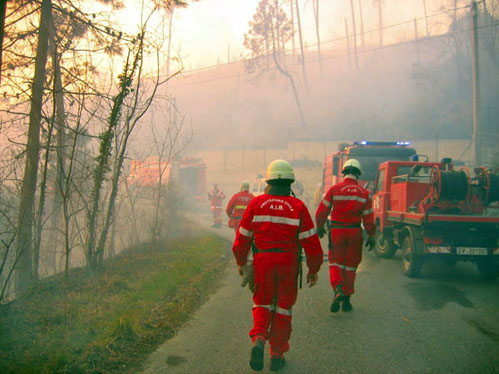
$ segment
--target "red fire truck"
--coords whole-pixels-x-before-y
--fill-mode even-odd
[[[416,154],[416,150],[410,147],[410,143],[399,141],[395,142],[375,141],[355,141],[352,145],[344,144],[340,146],[340,150],[330,155],[326,156],[323,166],[323,181],[322,186],[324,194],[333,185],[343,180],[343,177],[341,172],[343,164],[350,158],[356,159],[361,163],[362,169],[362,173],[359,182],[364,188],[372,189],[378,169],[379,164],[385,161],[392,160],[397,160],[410,161]]]
[[[442,162],[425,162],[389,161],[382,163],[379,167],[373,199],[373,211],[377,227],[375,253],[380,257],[390,258],[401,247],[404,274],[410,277],[417,277],[426,259],[437,258],[449,264],[453,264],[458,261],[468,261],[475,262],[482,277],[491,280],[496,279],[499,274],[499,215],[493,211],[497,212],[499,197],[499,176],[484,167],[476,168],[473,178],[465,167],[455,171],[450,159],[443,159]]]
[[[205,198],[206,192],[206,165],[201,159],[182,158],[176,159],[169,162],[165,161],[161,161],[156,157],[151,157],[144,160],[131,160],[130,169],[127,180],[130,185],[138,185],[142,187],[157,187],[161,176],[161,182],[165,185],[171,180],[175,180],[179,185],[185,196],[194,198],[201,201]]]

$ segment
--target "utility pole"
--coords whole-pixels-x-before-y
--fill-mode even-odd
[[[414,44],[415,42],[417,57],[417,62],[420,63],[420,57],[419,48],[418,35],[417,20],[418,19],[414,18],[414,26],[415,40]]]
[[[303,40],[302,33],[300,16],[298,0],[295,0],[297,18],[299,33],[300,46],[301,50],[302,66],[302,72],[306,90],[308,95],[309,90],[308,89],[308,82],[306,74],[305,64],[305,60],[303,44]]]
[[[355,62],[356,68],[358,72],[359,69],[358,59],[357,52],[357,48],[356,29],[355,18],[354,9],[353,0],[350,0],[351,4],[352,19],[353,35],[354,52]]]
[[[455,48],[456,54],[455,58],[456,62],[457,74],[458,78],[458,82],[462,82],[462,76],[460,58],[461,54],[460,50],[461,50],[457,35],[454,35],[453,39],[454,39]],[[453,18],[454,30],[457,30],[457,0],[454,0],[454,7]]]
[[[359,1],[360,22],[361,38],[362,51],[364,54],[365,56],[365,39],[364,30],[363,17],[362,4],[362,0],[359,0]],[[365,62],[365,58],[364,56],[364,60]]]
[[[426,36],[429,37],[429,32],[428,19],[426,3],[426,0],[423,0],[424,13],[425,17],[426,29]]]
[[[379,47],[382,47],[383,45],[383,29],[382,10],[382,1],[384,0],[378,0],[378,9],[379,27]]]
[[[351,61],[350,50],[349,33],[347,20],[348,19],[344,18],[345,27],[346,35],[347,47],[347,51],[349,66],[350,71],[351,69]]]
[[[174,7],[172,7],[172,8],[169,15],[169,32],[168,36],[167,53],[167,78],[171,77],[170,76],[170,65],[171,57],[170,59],[171,53],[171,47],[172,33],[172,29],[173,15]],[[167,82],[166,81],[168,87],[168,80]]]
[[[472,140],[474,149],[474,159],[473,161],[475,166],[479,166],[482,162],[481,157],[481,145],[480,122],[480,102],[479,69],[479,56],[478,33],[477,25],[478,21],[478,17],[477,2],[473,0],[471,5],[472,25],[472,48],[473,52],[472,57],[473,90],[473,136]]]
[[[296,54],[295,37],[295,30],[294,13],[294,9],[293,0],[290,0],[291,21],[292,33],[292,45],[293,57],[293,61]]]

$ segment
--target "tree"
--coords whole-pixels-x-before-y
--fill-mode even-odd
[[[305,121],[294,79],[292,75],[284,69],[280,60],[281,52],[280,45],[284,45],[292,36],[292,28],[284,10],[279,6],[278,1],[262,0],[258,5],[257,10],[251,21],[249,22],[250,28],[244,39],[244,46],[250,50],[252,59],[246,62],[246,68],[249,72],[253,72],[258,69],[262,72],[276,70],[288,79],[292,88],[295,100],[299,113],[302,127],[305,125]],[[283,43],[278,43],[280,39]]]
[[[35,68],[33,80],[29,120],[28,142],[26,148],[26,161],[23,182],[21,192],[18,224],[17,245],[17,256],[19,259],[17,266],[17,290],[20,294],[26,291],[33,285],[32,260],[32,232],[34,205],[37,181],[40,146],[40,130],[42,103],[48,48],[48,37],[52,14],[52,5],[51,0],[43,0],[41,8],[40,26],[35,63]]]
[[[93,136],[103,123],[114,124],[101,134],[112,139],[118,122],[123,124],[120,148],[116,150],[115,164],[108,164],[105,153],[112,149],[103,145],[103,183],[110,172],[112,184],[105,187],[106,199],[97,202],[96,215],[103,210],[101,204],[106,203],[104,225],[95,247],[101,259],[110,224],[129,137],[133,129],[152,103],[155,92],[160,83],[158,73],[156,83],[145,89],[138,82],[146,77],[142,67],[144,49],[154,49],[154,41],[145,39],[143,35],[128,35],[112,26],[104,14],[86,13],[82,8],[86,1],[74,0],[34,0],[29,2],[13,1],[8,3],[3,48],[3,99],[11,101],[3,119],[11,124],[13,131],[16,123],[22,125],[25,118],[29,120],[26,146],[16,156],[26,161],[20,190],[16,242],[16,280],[18,292],[25,292],[38,276],[38,254],[42,248],[46,206],[45,201],[47,191],[52,190],[54,197],[48,214],[53,220],[52,226],[65,233],[66,270],[69,265],[69,253],[73,245],[70,241],[79,240],[82,246],[87,248],[81,226],[76,217],[84,206],[89,210],[87,190],[89,183],[88,168],[83,161],[91,156],[77,151],[83,138]],[[121,92],[115,92],[110,78],[91,59],[103,51],[117,59],[128,44],[133,46],[129,67],[136,61],[136,71],[125,70],[122,83],[130,79],[135,82],[132,101],[120,108],[119,95],[127,90],[121,85]],[[176,7],[186,6],[188,2],[177,0],[148,0],[146,5],[155,12],[162,10],[171,11]],[[109,5],[113,10],[125,5],[122,1],[95,0]],[[115,109],[106,122],[106,107],[114,97]],[[59,206],[64,209],[64,228],[58,229]],[[35,197],[40,198],[35,211]],[[45,157],[39,159],[43,148]],[[70,179],[81,176],[81,181]],[[8,248],[11,257],[13,245]],[[98,195],[96,186],[93,193]]]

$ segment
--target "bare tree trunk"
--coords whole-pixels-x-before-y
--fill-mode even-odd
[[[123,76],[128,82],[128,86],[122,85],[123,92],[128,92],[130,86],[137,69],[137,85],[134,89],[134,102],[125,120],[125,124],[126,128],[121,143],[121,148],[118,155],[112,180],[111,181],[111,193],[109,199],[107,211],[105,218],[101,235],[99,242],[95,250],[95,255],[99,264],[102,264],[103,256],[108,233],[114,212],[114,208],[118,192],[118,185],[127,149],[128,141],[138,121],[148,110],[159,86],[159,71],[152,92],[139,111],[138,106],[138,100],[142,94],[140,84],[142,78],[143,58],[142,60],[144,44],[143,40],[144,30],[140,38],[140,42],[136,52],[131,70],[125,69]],[[156,56],[157,60],[156,62],[159,67],[159,51]],[[180,72],[177,72],[174,76]]]
[[[60,57],[57,53],[57,49],[55,37],[55,28],[52,21],[50,29],[49,47],[53,56],[54,70],[54,86],[56,109],[55,123],[56,135],[56,178],[54,182],[53,194],[52,211],[50,226],[49,242],[51,246],[50,252],[48,253],[50,265],[52,266],[54,273],[57,272],[56,261],[56,255],[58,247],[58,227],[61,215],[62,193],[65,164],[65,139],[66,117],[64,99],[64,95],[62,83],[62,75],[60,61]]]
[[[2,63],[3,47],[4,31],[6,12],[7,4],[7,0],[0,0],[0,84],[1,82],[1,71]]]
[[[319,63],[321,77],[323,74],[323,69],[321,53],[321,43],[320,39],[319,20],[319,0],[314,0],[313,5],[314,15],[316,27],[317,48]]]
[[[39,267],[40,253],[43,225],[43,219],[45,208],[47,183],[48,169],[50,154],[50,148],[52,140],[52,136],[54,125],[54,119],[53,116],[49,126],[44,160],[43,161],[43,168],[40,185],[39,204],[36,215],[35,236],[33,252],[33,280],[39,280]],[[55,116],[55,108],[53,109],[53,113]],[[54,102],[54,107],[55,107],[55,100]]]
[[[123,103],[125,98],[130,91],[129,88],[132,82],[137,60],[135,59],[131,68],[129,63],[130,53],[129,55],[121,79],[119,93],[115,96],[107,130],[100,136],[99,154],[97,158],[97,165],[94,172],[94,184],[92,192],[92,198],[91,207],[88,213],[88,225],[87,264],[90,269],[94,269],[98,262],[98,255],[99,249],[97,246],[97,222],[102,188],[108,168],[111,151],[111,146],[120,117]]]
[[[300,117],[301,125],[306,128],[306,124],[303,112],[297,90],[292,75],[290,74],[281,67],[278,60],[275,48],[274,34],[274,30],[273,25],[271,26],[272,30],[272,42],[274,47],[273,50],[273,58],[276,66],[279,71],[288,78],[292,87],[292,88],[299,113]]]
[[[32,238],[34,205],[38,171],[38,166],[40,147],[40,129],[43,92],[43,86],[45,78],[48,47],[49,26],[51,21],[51,15],[52,7],[51,0],[43,0],[41,7],[40,25],[35,64],[29,121],[28,140],[26,148],[26,162],[21,192],[18,225],[17,255],[19,258],[16,274],[16,291],[21,294],[28,290],[33,284],[34,281],[32,271]]]

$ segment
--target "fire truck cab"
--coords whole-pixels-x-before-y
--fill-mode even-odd
[[[383,162],[390,160],[410,161],[416,154],[416,149],[409,147],[411,143],[403,141],[392,142],[382,141],[356,141],[351,145],[341,144],[340,150],[330,155],[326,156],[323,166],[323,174],[322,185],[324,194],[333,185],[344,180],[341,171],[344,163],[349,159],[357,159],[360,163],[362,167],[362,174],[359,180],[359,184],[368,189],[372,189],[377,173],[379,165]]]

